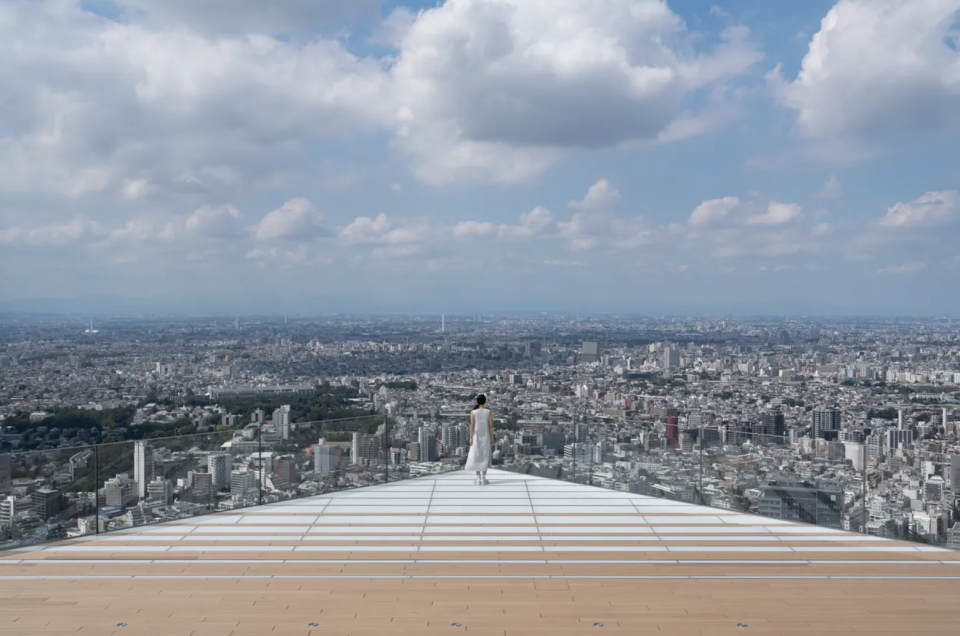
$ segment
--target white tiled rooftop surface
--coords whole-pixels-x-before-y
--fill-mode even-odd
[[[376,598],[379,590],[418,590],[420,603],[425,589],[444,598],[465,586],[507,592],[522,581],[545,603],[553,591],[577,605],[570,586],[606,585],[613,598],[612,586],[636,585],[660,593],[683,580],[703,598],[702,582],[762,585],[748,593],[764,595],[771,585],[794,585],[808,592],[813,582],[840,590],[840,582],[872,586],[884,581],[893,589],[923,581],[957,590],[960,583],[959,554],[917,544],[896,541],[493,470],[487,486],[474,486],[472,474],[458,472],[149,526],[0,554],[0,634],[6,634],[3,621],[27,629],[26,614],[39,621],[35,605],[18,603],[17,598],[58,598],[65,632],[128,634],[137,630],[111,631],[91,618],[71,622],[69,604],[97,603],[111,607],[152,607],[140,594],[213,594],[222,603],[240,590],[259,589],[261,607],[274,608],[296,590],[312,589],[335,597],[338,590],[353,590],[348,599]],[[405,612],[391,610],[391,625],[350,623],[358,629],[325,633],[404,633],[395,621]],[[444,608],[422,610],[426,627],[452,627]],[[606,616],[605,628],[631,625],[630,620],[612,620],[591,604],[591,610],[577,610],[577,616]],[[198,636],[208,633],[186,618],[181,633]],[[540,633],[569,633],[570,625],[553,631],[541,620]],[[453,603],[469,615],[469,596]],[[372,606],[358,605],[353,617],[365,616]],[[243,636],[244,630],[223,628],[225,636]],[[269,633],[286,633],[275,620]],[[510,634],[508,627],[493,627],[491,633]],[[57,633],[52,622],[37,632]],[[960,621],[955,610],[942,620]],[[130,618],[146,630],[143,616]],[[110,598],[95,595],[95,590],[109,590]],[[339,603],[322,610],[334,616]],[[62,590],[53,597],[40,593],[51,589]],[[666,588],[649,588],[657,580]],[[485,633],[475,621],[473,632]],[[766,633],[751,626],[750,634]]]

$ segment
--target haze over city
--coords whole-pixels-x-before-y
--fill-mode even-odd
[[[960,165],[956,160],[959,82],[957,0],[814,0],[800,3],[529,0],[406,2],[288,0],[281,2],[103,0],[11,0],[0,4],[2,90],[0,146],[0,311],[281,314],[339,312],[467,314],[498,311],[947,316],[960,312],[960,297],[951,293],[960,272]]]

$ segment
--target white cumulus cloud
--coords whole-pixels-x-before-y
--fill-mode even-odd
[[[368,245],[379,246],[374,254],[385,255],[401,255],[409,253],[415,249],[420,249],[417,245],[427,240],[430,231],[423,219],[415,220],[411,222],[405,219],[403,224],[399,226],[389,219],[386,214],[382,213],[375,218],[365,217],[359,217],[339,231],[339,239],[345,246]]]
[[[732,211],[740,205],[740,199],[736,197],[724,197],[726,198],[716,199],[705,201],[697,206],[690,215],[689,222],[690,226],[701,226],[725,219]]]
[[[78,217],[70,221],[32,227],[17,226],[5,229],[0,229],[0,245],[56,246],[74,244],[95,238],[104,236],[105,231],[100,224],[83,217]]]
[[[799,219],[802,217],[802,209],[800,205],[771,202],[768,207],[767,212],[748,218],[747,223],[751,225],[764,225],[777,226],[786,224]]]
[[[930,227],[946,224],[960,219],[960,192],[953,190],[935,192],[929,192],[911,202],[905,203],[898,203],[891,207],[883,218],[879,220],[880,225],[893,228]]]
[[[256,230],[256,239],[263,241],[275,239],[310,240],[318,236],[328,234],[329,230],[325,226],[323,213],[311,202],[305,198],[300,197],[289,200],[281,207],[268,213],[261,221]]]
[[[480,222],[467,220],[458,222],[454,228],[453,232],[455,237],[462,240],[492,236],[496,234],[498,229],[496,225],[490,222]]]
[[[113,0],[117,5],[132,12],[134,17],[142,18],[149,23],[164,25],[175,24],[186,24],[212,34],[247,33],[282,34],[307,32],[312,29],[322,28],[341,20],[362,17],[375,17],[379,15],[379,0],[272,0],[267,3],[257,0]]]
[[[661,0],[455,0],[420,13],[398,39],[399,56],[393,71],[396,92],[397,146],[412,157],[419,178],[437,184],[461,178],[482,178],[509,183],[526,180],[566,153],[580,149],[610,148],[633,140],[655,140],[682,115],[685,98],[698,89],[741,75],[762,58],[743,28],[733,28],[723,33],[723,41],[714,51],[693,53],[692,41],[682,20]]]
[[[218,205],[208,205],[200,206],[193,214],[179,217],[173,221],[169,222],[158,237],[165,240],[176,240],[199,237],[224,240],[239,239],[246,236],[246,231],[242,224],[240,211],[232,204]]]
[[[583,200],[569,202],[569,208],[576,210],[598,210],[607,209],[619,203],[621,198],[619,190],[606,179],[601,179],[590,187]]]
[[[519,239],[529,238],[548,233],[555,227],[553,214],[546,208],[542,206],[538,206],[529,212],[521,213],[518,225],[501,225],[498,229],[498,235],[504,238]]]
[[[134,201],[150,194],[232,191],[239,184],[262,184],[298,169],[297,149],[304,143],[343,135],[345,130],[367,130],[385,126],[390,112],[383,101],[387,76],[378,59],[354,57],[339,41],[322,38],[284,41],[265,35],[209,35],[189,16],[188,5],[198,12],[212,11],[212,2],[152,2],[150,15],[183,14],[184,21],[138,20],[138,13],[117,22],[82,10],[80,3],[67,0],[0,2],[0,55],[5,70],[0,75],[0,94],[12,97],[0,101],[3,137],[0,141],[0,191],[10,194],[58,194],[69,198],[103,193]],[[230,21],[231,11],[219,17]]]
[[[819,32],[814,35],[797,77],[786,83],[777,72],[771,77],[777,96],[784,105],[796,112],[798,129],[806,135],[820,138],[882,134],[899,131],[935,130],[960,126],[960,57],[957,52],[956,22],[960,0],[840,0],[823,19]]]

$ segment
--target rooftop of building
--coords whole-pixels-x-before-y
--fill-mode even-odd
[[[0,555],[0,634],[151,634],[201,636],[444,634],[551,635],[616,633],[713,636],[887,633],[957,634],[960,630],[960,552],[506,472],[490,471],[488,486],[476,486],[470,473],[454,472],[9,551]]]

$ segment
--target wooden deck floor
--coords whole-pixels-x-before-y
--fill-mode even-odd
[[[505,473],[491,474],[491,486],[476,488],[460,473],[215,515],[0,554],[0,636],[30,634],[236,636],[272,635],[493,634],[509,636],[585,634],[717,635],[960,634],[960,553],[660,500]]]

